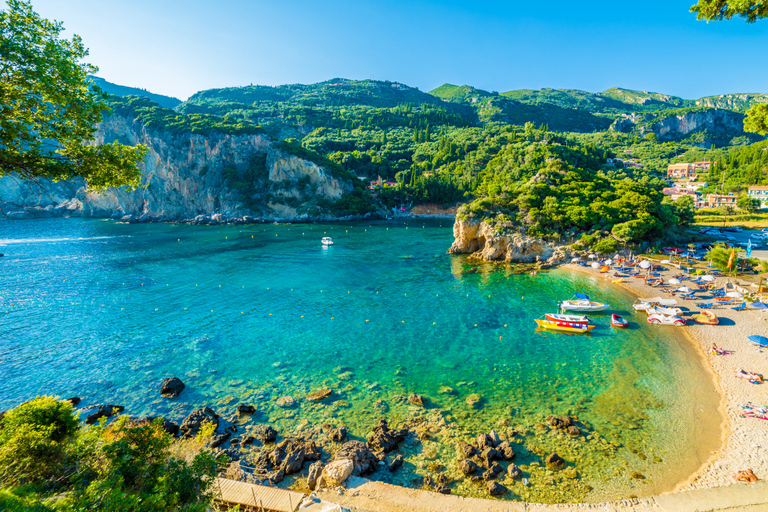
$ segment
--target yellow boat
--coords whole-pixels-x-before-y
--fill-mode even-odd
[[[538,326],[547,329],[573,333],[585,333],[590,331],[596,326],[593,324],[589,324],[565,321],[555,321],[544,319],[534,319]]]

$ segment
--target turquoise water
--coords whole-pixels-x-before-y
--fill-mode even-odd
[[[250,401],[259,409],[258,420],[276,425],[281,433],[323,423],[347,424],[354,436],[363,439],[381,416],[395,423],[425,413],[401,398],[415,392],[426,397],[433,438],[406,450],[409,462],[400,474],[380,477],[404,485],[414,476],[428,474],[430,461],[439,461],[453,472],[455,442],[491,429],[518,432],[519,463],[529,472],[530,488],[510,481],[508,498],[553,501],[629,496],[667,487],[697,468],[691,460],[697,434],[689,405],[706,380],[672,329],[647,327],[644,318],[631,313],[631,296],[595,277],[559,270],[532,276],[508,266],[471,264],[466,258],[445,254],[452,240],[451,221],[431,219],[367,224],[215,226],[211,227],[163,224],[131,225],[82,218],[0,222],[0,356],[0,410],[40,394],[83,397],[85,403],[119,403],[132,415],[164,414],[177,420],[203,404],[228,417],[237,403]],[[612,330],[604,313],[593,316],[598,326],[588,335],[578,336],[538,331],[532,319],[555,309],[556,301],[571,297],[575,291],[585,291],[634,322],[627,331]],[[548,414],[576,414],[590,438],[569,439],[537,427]],[[555,449],[578,469],[578,479],[565,479],[534,464]],[[159,398],[160,380],[173,375],[180,376],[188,388],[175,402]],[[321,405],[300,400],[305,394],[320,387],[332,387],[335,395]],[[276,398],[289,395],[298,400],[298,407],[283,410],[275,405]],[[483,496],[483,490],[459,482],[453,492]],[[323,235],[333,236],[336,245],[324,249],[319,242]],[[479,395],[480,403],[468,405],[470,395]],[[647,478],[630,478],[632,470]]]

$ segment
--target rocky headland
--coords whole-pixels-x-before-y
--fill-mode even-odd
[[[566,263],[571,256],[571,251],[568,247],[555,244],[539,238],[527,236],[523,227],[501,226],[488,219],[481,219],[471,216],[457,216],[453,228],[454,241],[448,252],[452,254],[467,254],[474,258],[486,261],[501,261],[513,263],[537,263],[543,268]]]

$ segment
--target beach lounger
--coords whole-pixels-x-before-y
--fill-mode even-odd
[[[744,302],[738,306],[730,308],[736,311],[740,311],[746,309],[747,302]]]
[[[705,303],[695,303],[696,306],[702,309],[710,309],[713,307],[713,303],[712,302],[709,302]]]

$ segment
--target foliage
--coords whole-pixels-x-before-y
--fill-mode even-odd
[[[61,39],[62,24],[44,19],[34,12],[30,3],[22,0],[7,0],[7,10],[0,12],[0,135],[0,175],[16,175],[24,179],[46,178],[60,180],[82,177],[93,190],[125,185],[136,187],[140,182],[140,173],[137,166],[146,154],[145,148],[124,146],[118,143],[94,145],[87,142],[93,138],[94,126],[102,120],[102,112],[108,109],[103,94],[87,77],[98,68],[80,61],[89,54],[79,37],[74,35],[71,40]]]
[[[768,4],[762,1],[748,0],[700,0],[689,10],[697,14],[697,19],[716,20],[730,19],[735,16],[743,17],[748,23],[753,23],[758,19],[763,18],[768,16]]]
[[[98,424],[85,429],[81,426],[69,403],[49,397],[39,397],[6,413],[0,431],[0,474],[5,485],[12,485],[0,493],[0,506],[4,510],[57,510],[70,512],[105,510],[120,512],[168,511],[203,512],[211,501],[213,478],[224,460],[218,460],[209,452],[201,449],[201,440],[175,441],[162,428],[162,418],[150,423],[137,423],[122,415],[107,426],[105,418]],[[184,456],[178,455],[185,450],[183,445],[189,448]],[[55,502],[49,498],[55,494]]]
[[[114,84],[96,76],[88,76],[93,84],[106,93],[113,96],[123,97],[128,96],[136,96],[145,97],[165,108],[173,109],[181,103],[181,100],[173,97],[152,93],[144,89],[125,86]]]
[[[747,111],[747,116],[744,123],[745,132],[746,131],[757,133],[763,135],[768,134],[768,103],[763,103],[759,104],[756,104]]]

